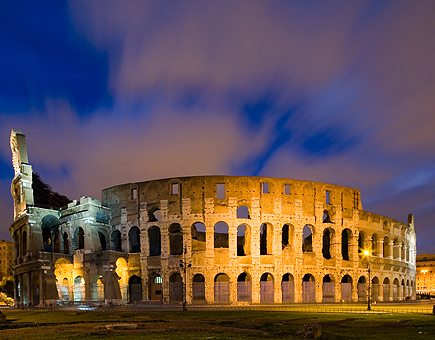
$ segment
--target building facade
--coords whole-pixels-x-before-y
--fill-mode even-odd
[[[416,256],[416,292],[422,294],[435,295],[435,254],[422,254]]]
[[[103,190],[101,202],[90,198],[69,202],[64,207],[44,208],[40,202],[35,202],[35,179],[25,151],[25,136],[13,129],[11,137],[15,175],[12,185],[12,193],[15,203],[15,219],[10,229],[14,242],[14,272],[17,302],[24,304],[47,304],[59,301],[99,301],[116,304],[145,301],[153,303],[223,304],[330,302],[366,301],[369,285],[373,301],[395,301],[415,298],[416,244],[413,215],[404,223],[362,210],[359,190],[331,184],[280,178],[233,176],[203,176],[172,178],[120,185]],[[369,250],[370,256],[363,256],[363,250]],[[371,268],[370,285],[367,269]]]
[[[0,282],[3,278],[4,277],[8,277],[12,276],[13,249],[12,242],[7,241],[3,240],[0,240]]]

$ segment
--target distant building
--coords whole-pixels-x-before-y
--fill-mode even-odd
[[[428,293],[429,294],[435,294],[435,254],[422,254],[416,256],[416,265],[417,269],[416,278],[416,292],[424,294]]]
[[[2,240],[0,240],[0,282],[4,277],[8,276],[12,276],[13,256],[13,243],[8,241]]]

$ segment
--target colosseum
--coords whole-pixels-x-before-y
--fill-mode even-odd
[[[47,305],[57,303],[80,303],[84,301],[111,304],[144,303],[227,304],[242,305],[251,304],[367,301],[369,291],[372,301],[395,301],[415,298],[415,277],[416,239],[413,216],[409,214],[407,223],[362,210],[360,190],[337,185],[284,178],[233,176],[201,176],[161,179],[120,185],[102,190],[102,202],[86,197],[71,201],[53,191],[34,173],[28,161],[25,136],[19,130],[12,130],[11,145],[15,175],[12,184],[12,193],[15,204],[15,218],[10,228],[15,247],[14,260],[15,300],[18,305]]]

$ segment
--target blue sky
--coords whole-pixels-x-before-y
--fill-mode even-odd
[[[419,253],[435,252],[435,41],[435,4],[431,1],[109,1],[25,1],[3,2],[0,16],[0,238],[10,239],[8,228],[13,217],[10,185],[13,175],[9,138],[11,128],[20,129],[27,137],[29,160],[36,172],[57,191],[73,199],[82,196],[101,197],[101,189],[122,183],[175,176],[218,174],[284,177],[340,184],[361,189],[363,209],[406,222],[409,212],[415,215]]]

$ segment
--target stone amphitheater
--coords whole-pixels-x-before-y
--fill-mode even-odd
[[[144,303],[235,304],[326,302],[348,302],[367,301],[369,290],[372,301],[395,301],[415,298],[415,277],[416,239],[413,216],[409,215],[406,223],[363,210],[359,190],[338,185],[283,178],[233,176],[203,176],[172,178],[119,185],[102,190],[102,202],[86,197],[72,201],[51,191],[33,172],[28,160],[24,134],[14,129],[10,137],[15,175],[11,188],[15,204],[15,218],[10,229],[15,244],[14,271],[17,304],[46,305],[56,303],[80,303],[84,301],[111,304]]]

